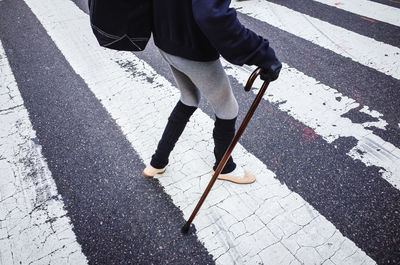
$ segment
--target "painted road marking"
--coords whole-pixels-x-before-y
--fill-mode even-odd
[[[0,174],[0,264],[87,264],[86,258],[82,253],[81,249],[72,230],[72,226],[65,210],[62,198],[58,194],[57,189],[46,162],[41,153],[41,148],[31,124],[21,96],[1,42],[0,44]]]
[[[308,264],[312,263],[339,264],[372,264],[376,263],[297,194],[291,191],[279,182],[260,160],[238,145],[234,154],[239,165],[247,165],[259,178],[255,184],[240,186],[226,182],[218,182],[195,221],[200,239],[219,264]],[[145,162],[149,162],[171,110],[179,98],[179,91],[163,77],[159,75],[145,62],[139,59],[133,53],[119,52],[99,48],[90,29],[87,16],[70,1],[52,0],[25,0],[76,73],[81,76],[91,90],[115,120],[138,154]],[[173,153],[166,173],[159,177],[160,182],[187,219],[210,177],[213,162],[212,145],[212,134],[213,122],[203,111],[197,110]],[[77,27],[81,31],[76,34]]]
[[[318,2],[341,9],[356,14],[394,25],[400,27],[400,9],[372,1],[366,0],[353,0],[349,1],[327,0],[313,0]]]
[[[271,84],[264,98],[265,100],[278,105],[278,108],[302,123],[311,128],[326,141],[330,143],[342,137],[353,137],[358,140],[357,145],[349,151],[348,155],[355,159],[361,160],[365,165],[369,166],[373,165],[381,168],[382,177],[395,187],[400,190],[400,149],[376,135],[373,132],[370,128],[375,127],[383,130],[389,124],[381,118],[384,115],[374,110],[370,110],[368,106],[364,106],[359,111],[368,115],[377,121],[361,123],[353,123],[350,119],[342,116],[350,111],[359,108],[361,104],[332,88],[323,84],[316,80],[295,69],[284,64],[279,80]],[[240,84],[245,84],[249,75],[255,68],[253,67],[239,67],[224,61],[225,70],[228,74],[237,79]],[[259,80],[255,87],[260,87],[261,83]],[[252,92],[256,93],[259,91],[255,90]]]
[[[233,0],[232,4],[238,11],[290,33],[295,35],[352,60],[386,74],[400,80],[400,48],[395,47],[390,45],[342,28],[329,23],[309,16],[292,10],[288,8],[263,0],[241,1]]]

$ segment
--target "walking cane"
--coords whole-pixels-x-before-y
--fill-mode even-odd
[[[264,81],[263,85],[257,95],[244,119],[237,132],[220,162],[208,185],[199,201],[187,222],[181,229],[182,233],[188,234],[190,226],[199,210],[206,198],[218,177],[222,170],[225,166],[234,148],[244,131],[253,115],[261,100],[270,82]],[[257,68],[250,76],[244,89],[246,92],[250,91],[255,80],[262,72],[262,68]]]

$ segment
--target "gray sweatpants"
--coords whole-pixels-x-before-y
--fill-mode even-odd
[[[211,104],[215,114],[219,119],[229,120],[238,116],[238,104],[233,93],[227,76],[223,68],[219,59],[214,61],[206,62],[201,62],[189,60],[184,58],[172,55],[160,50],[161,55],[168,63],[174,76],[181,93],[181,97],[180,99],[185,105],[198,107],[202,94]]]

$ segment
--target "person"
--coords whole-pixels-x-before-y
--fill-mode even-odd
[[[213,133],[215,162],[213,170],[215,170],[234,136],[236,120],[238,113],[238,105],[226,74],[219,59],[220,55],[230,62],[237,65],[256,65],[263,69],[261,78],[272,82],[278,78],[281,65],[268,41],[242,25],[238,19],[236,10],[230,7],[231,0],[153,0],[153,36],[155,45],[159,48],[161,55],[169,65],[180,92],[180,99],[171,113],[164,131],[149,165],[143,170],[143,175],[150,178],[158,174],[164,173],[168,164],[168,158],[191,116],[198,107],[202,95],[212,104],[215,117]],[[251,183],[255,181],[255,176],[237,165],[231,156],[218,178],[228,180],[238,183]]]

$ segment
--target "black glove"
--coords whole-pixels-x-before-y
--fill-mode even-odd
[[[263,68],[261,74],[260,73],[260,78],[265,81],[270,82],[274,81],[278,78],[282,65],[280,61],[279,60],[275,60],[268,68]]]

